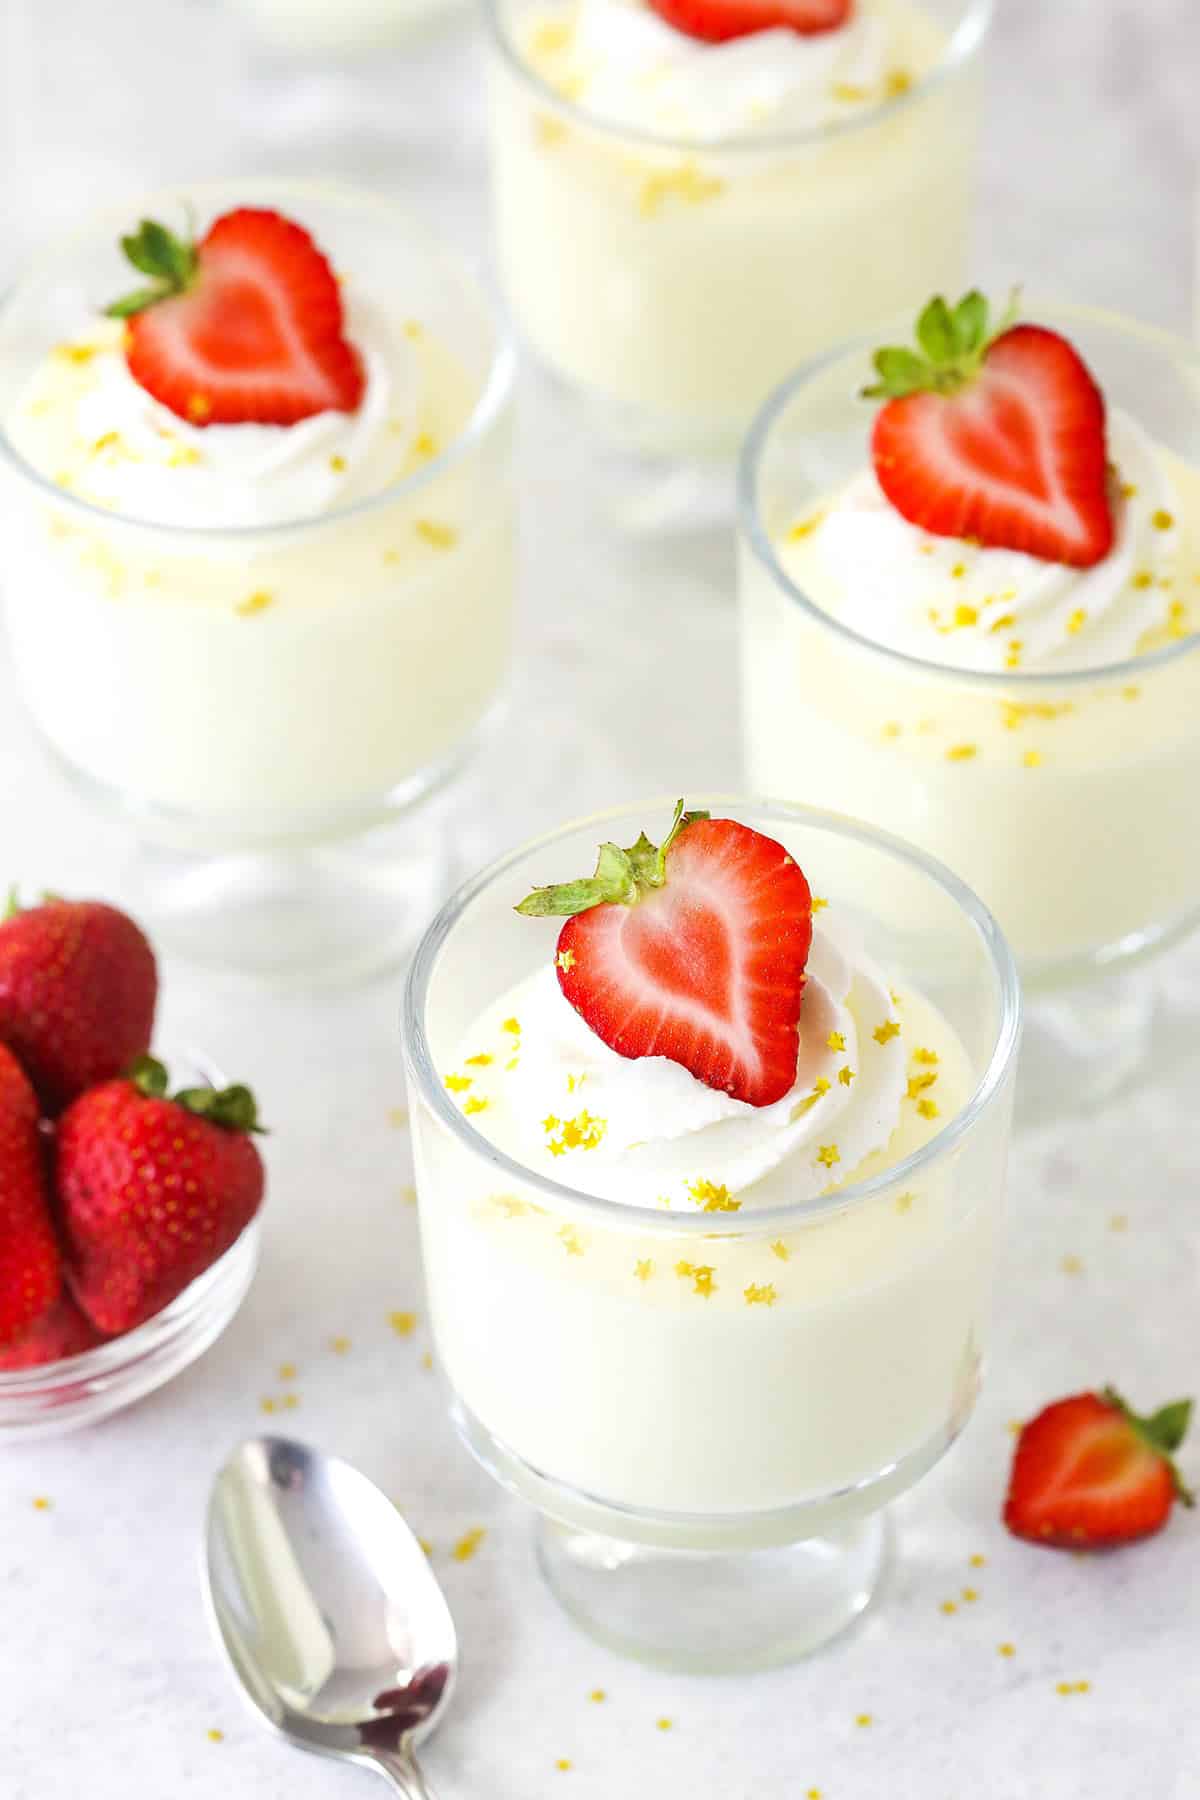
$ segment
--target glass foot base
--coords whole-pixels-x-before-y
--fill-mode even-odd
[[[1019,1127],[1039,1124],[1069,1113],[1095,1109],[1134,1080],[1146,1064],[1159,1001],[1153,975],[1143,967],[1096,977],[1092,982],[1053,993],[1029,995],[1017,1080],[1016,1121]]]
[[[722,1673],[762,1669],[796,1661],[828,1642],[860,1618],[876,1594],[887,1565],[890,1537],[885,1514],[879,1513],[792,1545],[729,1553],[653,1548],[583,1531],[542,1518],[537,1527],[537,1558],[551,1591],[574,1622],[607,1649],[658,1668],[695,1673]]]
[[[363,979],[398,965],[446,891],[452,874],[444,851],[414,852],[410,841],[399,849],[386,833],[380,843],[371,838],[312,848],[208,856],[148,845],[139,847],[126,869],[121,898],[161,950],[193,963],[265,979],[306,985]]]

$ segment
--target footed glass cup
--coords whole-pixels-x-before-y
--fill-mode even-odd
[[[988,912],[948,871],[890,837],[831,814],[763,803],[697,799],[779,839],[860,929],[874,959],[938,1006],[965,1046],[976,1083],[968,1105],[919,1151],[885,1172],[817,1199],[755,1211],[682,1215],[603,1200],[539,1176],[495,1148],[450,1099],[442,1080],[483,1007],[530,973],[546,954],[546,936],[513,913],[513,904],[550,871],[587,866],[599,839],[633,842],[649,808],[586,819],[515,852],[476,877],[443,908],[417,949],[406,989],[404,1031],[423,1249],[434,1331],[460,1435],[485,1468],[538,1511],[538,1560],[554,1593],[579,1624],[613,1649],[660,1666],[706,1671],[767,1666],[799,1657],[850,1624],[872,1600],[885,1564],[885,1505],[931,1469],[969,1419],[979,1383],[1007,1151],[1019,1006],[1015,967]]]
[[[564,0],[486,0],[490,39],[490,126],[495,234],[500,278],[512,315],[531,350],[611,455],[593,471],[605,502],[633,529],[673,529],[733,515],[732,462],[753,413],[788,370],[894,307],[915,309],[931,292],[960,283],[967,254],[980,53],[990,22],[991,0],[919,0],[919,10],[945,41],[940,59],[928,73],[909,80],[896,70],[896,92],[880,104],[847,98],[844,117],[829,124],[735,137],[665,136],[606,117],[566,97],[536,68],[529,44],[572,21]]]
[[[1190,932],[1200,920],[1200,839],[1190,825],[1199,778],[1200,592],[1188,570],[1170,604],[1169,642],[1131,661],[1069,673],[974,673],[896,653],[841,623],[790,578],[779,554],[788,534],[869,460],[870,411],[860,398],[876,345],[904,340],[910,325],[886,326],[802,369],[777,391],[755,421],[743,452],[739,476],[741,632],[744,748],[749,779],[758,790],[801,798],[815,780],[831,803],[899,832],[953,867],[992,909],[1012,946],[1030,1004],[1021,1065],[1017,1119],[1026,1123],[1104,1101],[1146,1062],[1155,1014],[1155,975],[1143,962]],[[1200,356],[1193,345],[1116,316],[1076,306],[1038,306],[1036,319],[1068,336],[1097,375],[1110,406],[1122,407],[1174,459],[1181,506],[1200,507]],[[1190,513],[1184,524],[1193,545],[1200,545],[1200,524]]]
[[[52,252],[17,285],[0,309],[0,468],[8,623],[17,681],[37,736],[74,786],[129,827],[136,844],[123,895],[170,949],[223,966],[303,979],[360,973],[399,956],[447,886],[447,848],[436,828],[405,817],[464,765],[497,706],[509,669],[514,589],[514,504],[509,465],[513,356],[475,278],[390,202],[324,184],[257,182],[206,186],[136,201]],[[34,371],[129,283],[117,239],[142,214],[177,220],[182,200],[208,218],[237,205],[274,206],[307,226],[341,274],[369,271],[371,296],[395,307],[394,331],[421,320],[469,381],[475,406],[457,437],[417,453],[419,424],[397,420],[395,481],[373,497],[284,523],[236,528],[153,524],[92,505],[28,464],[7,432],[13,409]]]

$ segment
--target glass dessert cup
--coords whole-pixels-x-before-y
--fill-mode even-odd
[[[894,340],[886,329],[806,366],[775,393],[754,424],[743,453],[739,481],[743,727],[748,778],[762,790],[799,796],[817,779],[824,799],[898,832],[953,867],[994,912],[1014,951],[1030,1006],[1021,1066],[1017,1118],[1024,1123],[1102,1101],[1127,1081],[1147,1058],[1155,1009],[1154,978],[1140,964],[1188,934],[1200,920],[1200,846],[1189,826],[1200,768],[1195,719],[1200,699],[1200,643],[1189,622],[1200,588],[1178,589],[1169,642],[1131,660],[1076,672],[973,672],[918,659],[866,638],[825,610],[788,575],[781,550],[789,532],[868,461],[869,410],[859,398],[874,346]],[[1180,480],[1200,467],[1200,355],[1183,341],[1094,309],[1047,306],[1035,317],[1065,334],[1097,373],[1110,405],[1123,406],[1172,457]],[[1200,486],[1192,485],[1179,503],[1196,505]]]
[[[533,23],[570,12],[548,0],[490,0],[490,121],[496,242],[501,284],[526,344],[602,441],[615,448],[612,485],[623,522],[651,530],[711,517],[715,496],[725,517],[733,508],[730,466],[752,414],[788,370],[889,309],[915,305],[937,287],[958,283],[967,251],[972,157],[978,111],[978,65],[992,0],[929,0],[922,10],[945,36],[938,64],[892,98],[829,125],[753,137],[670,138],[607,120],[566,99],[533,65],[523,43]]]
[[[964,1046],[974,1085],[969,1103],[913,1154],[865,1180],[799,1203],[694,1214],[612,1202],[540,1176],[497,1149],[453,1102],[442,1079],[480,1011],[480,970],[495,999],[545,960],[546,938],[513,914],[513,901],[549,871],[587,866],[599,838],[629,843],[648,815],[645,806],[574,824],[495,863],[448,902],[414,953],[403,1018],[423,1247],[434,1332],[459,1432],[481,1464],[538,1511],[538,1558],[554,1593],[578,1623],[612,1648],[650,1663],[700,1671],[768,1666],[802,1655],[850,1624],[871,1601],[885,1564],[884,1506],[931,1468],[968,1421],[977,1392],[1008,1140],[1020,1003],[1014,966],[992,919],[954,876],[892,838],[836,816],[791,806],[699,800],[777,838],[861,926],[874,959],[937,1006]],[[861,895],[886,897],[879,916],[852,903]]]
[[[0,1446],[59,1435],[93,1424],[145,1398],[194,1363],[214,1344],[235,1317],[253,1281],[260,1252],[260,1225],[257,1219],[250,1223],[230,1249],[158,1314],[135,1329],[75,1356],[23,1370],[0,1370]],[[170,1058],[172,1073],[180,1084],[215,1086],[227,1085],[209,1062],[193,1053]]]
[[[5,485],[7,614],[17,681],[37,735],[74,786],[129,827],[139,842],[124,897],[170,949],[224,966],[302,978],[363,972],[397,957],[445,887],[446,851],[435,829],[404,818],[464,765],[497,708],[508,671],[514,590],[514,500],[509,475],[513,355],[474,278],[387,201],[332,186],[255,181],[188,191],[206,218],[240,204],[274,206],[306,223],[341,274],[369,271],[371,292],[391,295],[396,337],[436,336],[440,361],[420,365],[421,392],[394,443],[398,475],[379,492],[280,524],[155,524],[92,504],[31,465],[8,432],[32,376],[122,286],[117,237],[140,212],[130,205],[52,254],[11,293],[0,312],[0,478]],[[442,404],[436,382],[452,367],[460,427],[442,441],[420,427]],[[177,218],[178,194],[145,201],[140,211]],[[370,455],[387,455],[391,421],[374,421]]]

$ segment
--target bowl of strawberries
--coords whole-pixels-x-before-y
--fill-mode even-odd
[[[235,1314],[252,1281],[258,1254],[257,1216],[265,1187],[256,1104],[249,1088],[227,1084],[196,1055],[178,1056],[172,1072],[150,1054],[158,992],[157,966],[151,945],[131,918],[104,903],[51,898],[25,912],[12,905],[0,926],[0,1441],[59,1433],[97,1420],[136,1401],[176,1375],[211,1346]]]

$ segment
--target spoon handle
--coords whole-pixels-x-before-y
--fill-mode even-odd
[[[426,1781],[411,1752],[406,1748],[391,1749],[375,1749],[372,1754],[372,1761],[403,1800],[436,1800],[434,1793]]]

